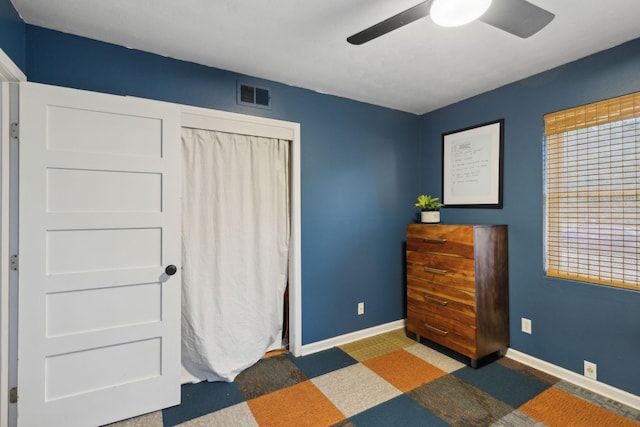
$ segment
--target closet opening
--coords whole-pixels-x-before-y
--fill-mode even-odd
[[[183,114],[182,148],[183,152],[183,293],[182,326],[183,382],[212,381],[233,381],[235,376],[264,357],[289,350],[295,355],[300,347],[299,193],[299,124],[205,110]]]

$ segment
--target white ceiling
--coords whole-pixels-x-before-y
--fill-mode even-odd
[[[529,0],[555,14],[555,19],[540,32],[527,39],[522,39],[481,22],[455,28],[438,27],[427,17],[360,46],[347,44],[346,37],[421,2],[421,0],[213,0],[11,0],[26,23],[188,61],[399,110],[422,114],[636,38],[640,37],[640,0]]]

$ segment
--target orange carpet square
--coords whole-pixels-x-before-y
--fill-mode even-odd
[[[557,427],[573,426],[578,427],[582,426],[587,427],[597,426],[638,427],[638,424],[628,419],[608,411],[598,406],[577,397],[564,392],[556,388],[550,388],[518,408],[520,411],[550,427],[559,426]]]
[[[311,381],[305,381],[298,384],[258,397],[247,402],[259,426],[287,427],[285,426],[297,427],[302,426],[309,427],[333,425],[345,419],[345,417],[320,391]]]
[[[379,375],[398,389],[403,392],[408,392],[424,384],[447,374],[447,373],[408,352],[404,350],[397,350],[397,351],[384,355],[362,362],[367,367]]]

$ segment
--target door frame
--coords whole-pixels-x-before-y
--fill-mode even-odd
[[[301,275],[301,196],[300,173],[300,124],[298,123],[203,108],[182,105],[182,114],[181,123],[182,127],[211,130],[232,133],[283,139],[290,141],[290,195],[291,199],[290,216],[291,223],[289,270],[289,351],[295,356],[301,356],[302,352]]]
[[[10,175],[11,149],[10,125],[12,107],[17,107],[17,101],[10,96],[11,89],[9,84],[28,80],[26,76],[1,48],[0,50],[0,199],[0,415],[0,427],[7,427],[15,423],[16,417],[15,405],[9,403],[8,389],[16,386],[17,376],[15,361],[17,346],[17,323],[12,320],[17,314],[13,303],[12,282],[16,277],[10,272],[10,235],[17,219],[11,217],[11,210],[13,205],[12,184]]]

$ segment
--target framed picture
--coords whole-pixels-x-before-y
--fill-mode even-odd
[[[443,150],[442,203],[447,207],[502,208],[502,190],[504,127],[504,119],[494,121],[448,133],[442,134]]]

